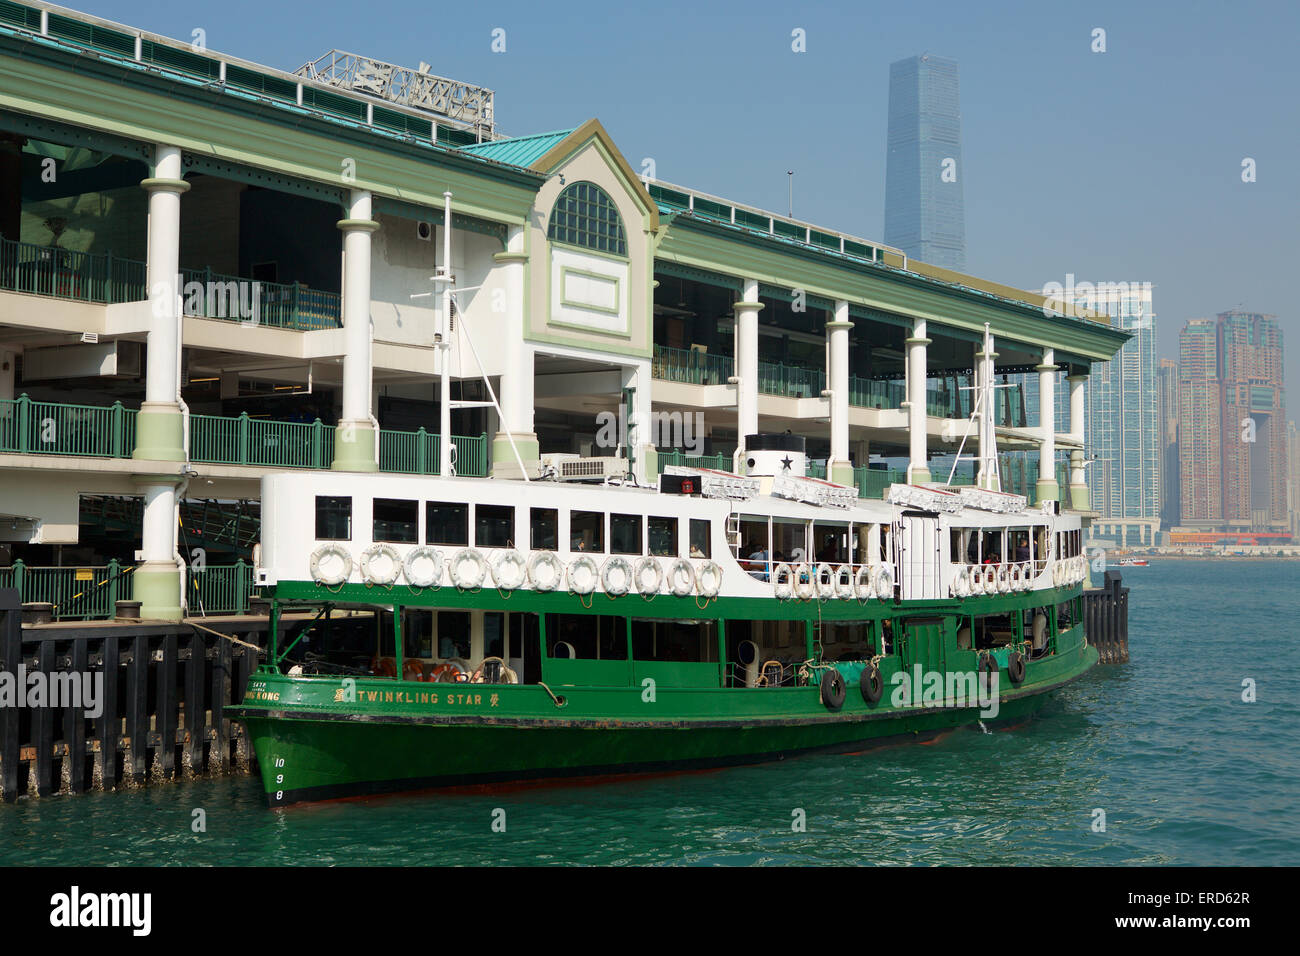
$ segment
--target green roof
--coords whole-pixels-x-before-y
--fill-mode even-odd
[[[556,131],[506,139],[463,147],[459,150],[483,158],[525,168],[529,167],[572,133],[573,129]]]

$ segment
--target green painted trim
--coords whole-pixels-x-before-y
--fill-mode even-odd
[[[622,299],[621,278],[602,274],[567,266],[561,265],[560,269],[561,287],[561,297],[560,304],[564,306],[592,311],[621,318],[621,312],[618,306]],[[616,306],[611,308],[569,300],[565,294],[567,287],[565,281],[570,274],[605,281],[614,285]],[[553,319],[549,324],[580,328],[587,328],[579,323],[573,323]],[[590,329],[605,334],[615,334],[631,338],[630,333],[599,329]]]
[[[375,458],[375,432],[373,426],[368,423],[341,423],[335,427],[334,458],[330,468],[335,471],[366,472],[378,472],[378,464]],[[345,440],[345,433],[350,434],[351,440]]]
[[[1055,479],[1040,479],[1036,481],[1036,500],[1040,502],[1046,500],[1060,500],[1060,491],[1058,483]]]
[[[521,263],[527,263],[528,259],[527,253],[498,252],[493,254],[494,261],[500,264]]]
[[[854,466],[850,463],[837,462],[833,465],[831,475],[829,480],[838,484],[854,487],[855,483]]]
[[[494,473],[500,468],[516,469],[518,465],[509,438],[494,438],[491,445],[491,469]],[[525,465],[536,462],[540,460],[540,442],[535,438],[523,438],[516,436],[514,440],[514,445]]]
[[[179,569],[161,570],[154,571],[137,569],[132,575],[132,599],[141,603],[141,618],[147,620],[180,620],[183,616],[179,601],[181,580]]]
[[[337,228],[343,231],[374,232],[380,229],[380,223],[369,219],[343,219],[336,223]]]
[[[1069,490],[1071,509],[1078,511],[1091,511],[1089,486],[1085,485],[1070,485]]]
[[[614,261],[625,266],[630,266],[631,256],[620,256],[616,254],[594,249],[584,246],[559,240],[552,239],[547,237],[548,246],[570,250],[578,254],[589,255]]]
[[[184,193],[190,190],[191,184],[182,179],[159,178],[151,177],[141,181],[139,185],[148,192],[161,191],[169,191],[179,193]]]
[[[131,458],[138,460],[187,461],[187,455],[184,446],[184,421],[178,405],[165,410],[157,410],[143,406],[136,416],[136,442]]]

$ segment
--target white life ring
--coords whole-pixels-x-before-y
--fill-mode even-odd
[[[627,593],[633,583],[633,567],[627,559],[615,554],[606,560],[601,571],[601,583],[604,591],[613,596],[621,596]]]
[[[992,564],[982,565],[979,571],[983,588],[983,593],[988,594],[996,593],[998,581],[997,576],[997,566]]]
[[[711,560],[706,560],[700,564],[696,576],[699,593],[706,598],[716,597],[720,591],[723,577],[722,569],[717,563]]]
[[[564,576],[564,568],[562,563],[555,553],[550,551],[538,551],[533,554],[528,563],[527,568],[528,579],[534,589],[541,592],[547,592],[552,591],[562,583]]]
[[[981,567],[977,565],[967,565],[966,569],[969,575],[970,590],[972,595],[982,595],[985,591],[985,587]]]
[[[1013,590],[1018,591],[1022,589],[1022,583],[1023,575],[1021,566],[1017,564],[1010,565],[1009,576],[1009,587]]]
[[[854,585],[855,594],[858,599],[864,601],[874,597],[874,576],[873,569],[867,565],[863,565],[858,568],[855,576]]]
[[[997,566],[997,589],[999,593],[1007,593],[1010,589],[1010,578],[1008,566],[1003,563]]]
[[[695,590],[696,584],[695,570],[688,560],[679,557],[671,564],[668,574],[668,578],[671,590],[675,596],[682,597],[692,594]]]
[[[649,597],[656,594],[660,591],[663,580],[663,570],[659,561],[652,557],[643,557],[636,563],[634,577],[637,589],[642,596]]]
[[[1053,560],[1051,565],[1052,571],[1052,577],[1053,585],[1060,587],[1061,581],[1062,563],[1058,560]]]
[[[814,567],[815,573],[816,589],[818,597],[822,599],[828,599],[835,596],[835,574],[834,569],[828,562],[820,562]]]
[[[854,596],[855,584],[852,566],[842,564],[833,576],[835,597],[843,600],[850,599]]]
[[[965,566],[961,566],[957,570],[954,576],[953,585],[953,591],[956,596],[963,597],[968,596],[971,592],[971,585],[969,568]]]
[[[789,600],[793,594],[794,569],[787,563],[780,563],[776,566],[773,576],[773,584],[775,596],[781,600]]]
[[[882,565],[877,573],[875,582],[877,595],[881,600],[887,600],[893,597],[894,583],[894,573],[892,567],[888,565]]]
[[[794,578],[793,587],[795,595],[801,600],[811,600],[816,594],[815,568],[811,565],[806,563],[801,563],[794,566]]]
[[[439,550],[426,546],[419,546],[409,551],[403,562],[403,572],[408,584],[412,586],[422,588],[439,586],[443,573],[443,555]]]
[[[359,563],[362,576],[367,583],[383,585],[390,585],[395,581],[402,568],[401,556],[390,544],[378,543],[370,546],[362,552]]]
[[[353,562],[350,553],[339,544],[332,543],[323,545],[315,550],[310,557],[310,569],[313,580],[317,583],[332,586],[341,584],[348,580],[352,572]]]
[[[482,553],[473,547],[460,549],[451,560],[450,566],[452,582],[459,588],[466,590],[472,590],[481,587],[488,573],[488,565]]]
[[[567,574],[568,585],[570,590],[580,595],[585,595],[593,592],[599,579],[599,570],[594,560],[589,555],[581,555],[570,562]]]
[[[499,589],[507,591],[514,590],[522,586],[527,578],[527,565],[521,553],[516,549],[512,548],[499,556],[492,568],[493,581]]]

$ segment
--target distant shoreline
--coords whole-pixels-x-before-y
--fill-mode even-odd
[[[1300,555],[1288,554],[1284,555],[1270,554],[1218,554],[1214,555],[1178,554],[1161,554],[1142,555],[1140,559],[1145,560],[1153,564],[1160,561],[1174,560],[1179,561],[1261,560],[1300,560]],[[1111,560],[1106,561],[1107,569],[1121,568],[1119,560]]]

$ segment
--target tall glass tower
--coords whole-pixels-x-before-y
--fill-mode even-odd
[[[965,272],[965,245],[962,154],[957,62],[928,54],[891,63],[886,175],[885,242],[926,263],[961,272]]]

